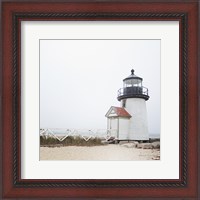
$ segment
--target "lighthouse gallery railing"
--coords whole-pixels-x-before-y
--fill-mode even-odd
[[[132,86],[134,87],[130,87],[120,88],[118,91],[118,97],[124,95],[147,95],[148,97],[148,88],[142,86],[140,87],[136,87]]]

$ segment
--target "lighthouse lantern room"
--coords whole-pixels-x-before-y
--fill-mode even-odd
[[[132,68],[131,73],[131,75],[124,79],[123,82],[123,88],[118,89],[118,95],[117,100],[121,102],[121,107],[120,107],[128,117],[120,116],[116,111],[116,116],[111,117],[111,111],[119,109],[112,106],[107,113],[106,116],[108,119],[108,129],[112,129],[111,125],[109,124],[114,124],[114,120],[118,122],[115,128],[117,128],[117,136],[115,135],[116,139],[119,140],[149,140],[147,117],[146,101],[149,99],[148,90],[148,88],[144,87],[142,84],[143,78],[139,77],[134,74],[134,70]],[[125,123],[121,123],[119,119],[120,119],[127,122]]]

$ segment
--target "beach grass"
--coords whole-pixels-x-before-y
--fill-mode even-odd
[[[83,138],[79,136],[69,136],[62,141],[59,141],[57,138],[49,137],[40,136],[40,146],[47,146],[51,147],[58,146],[92,146],[103,145],[102,142],[103,141],[99,138],[91,138],[87,141]]]

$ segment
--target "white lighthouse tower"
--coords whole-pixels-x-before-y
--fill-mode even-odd
[[[118,90],[118,95],[117,99],[121,102],[121,107],[113,107],[113,105],[107,113],[106,116],[108,119],[108,127],[113,128],[113,127],[110,127],[110,124],[116,124],[114,127],[117,131],[117,140],[149,140],[147,117],[146,101],[149,99],[148,91],[149,90],[142,85],[143,78],[139,77],[134,74],[134,70],[132,69],[131,71],[131,75],[124,79],[123,82],[123,88],[122,88]]]

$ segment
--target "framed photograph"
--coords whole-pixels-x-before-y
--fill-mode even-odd
[[[199,2],[195,1],[177,2],[179,1],[157,3],[153,2],[61,2],[2,2],[3,29],[2,106],[3,179],[3,198],[144,198],[189,198],[198,199],[199,178],[198,171],[198,144],[199,140],[198,129],[198,11]]]

